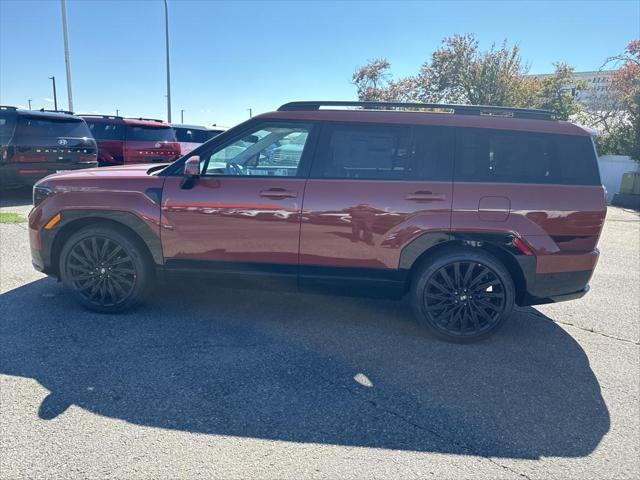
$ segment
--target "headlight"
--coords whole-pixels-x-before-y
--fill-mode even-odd
[[[33,189],[33,206],[36,207],[46,198],[53,193],[53,189],[49,187],[35,185]]]

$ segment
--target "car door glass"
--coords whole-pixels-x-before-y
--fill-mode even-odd
[[[259,127],[231,143],[213,151],[208,158],[204,159],[206,165],[204,175],[259,176],[280,176],[295,177],[298,173],[298,169],[302,155],[311,127],[307,125],[291,125],[287,126],[270,124]]]

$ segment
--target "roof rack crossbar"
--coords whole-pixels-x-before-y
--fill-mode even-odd
[[[322,106],[333,107],[359,107],[363,109],[384,109],[401,108],[419,110],[447,110],[447,113],[466,115],[485,115],[508,116],[510,117],[549,120],[554,119],[554,113],[546,110],[507,107],[499,106],[470,105],[425,103],[397,102],[365,101],[297,101],[287,103],[281,106],[277,111],[308,111],[319,110]]]

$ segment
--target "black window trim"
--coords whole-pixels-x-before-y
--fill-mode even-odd
[[[311,168],[312,159],[315,157],[318,137],[321,122],[312,120],[297,120],[262,118],[256,118],[245,122],[212,138],[176,161],[158,174],[162,176],[181,176],[184,163],[187,159],[193,156],[207,157],[201,171],[202,178],[254,178],[299,179],[307,179]],[[245,136],[262,124],[290,126],[301,125],[310,126],[309,135],[305,143],[299,165],[295,176],[251,175],[242,176],[238,175],[209,175],[205,174],[212,152],[224,148]]]

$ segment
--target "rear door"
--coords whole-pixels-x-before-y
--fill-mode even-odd
[[[449,232],[452,197],[453,129],[441,127],[417,127],[398,125],[328,123],[324,127],[305,192],[301,232],[300,259],[300,286],[332,286],[340,288],[340,280],[377,279],[384,282],[397,280],[400,254],[404,246],[424,232]]]
[[[214,141],[209,149],[199,151],[202,173],[191,188],[182,188],[182,176],[169,176],[165,183],[162,202],[162,244],[168,268],[180,269],[199,269],[229,277],[282,278],[295,285],[298,261],[301,209],[307,173],[307,160],[314,128],[308,123],[263,120],[255,122],[236,135],[219,142]]]

